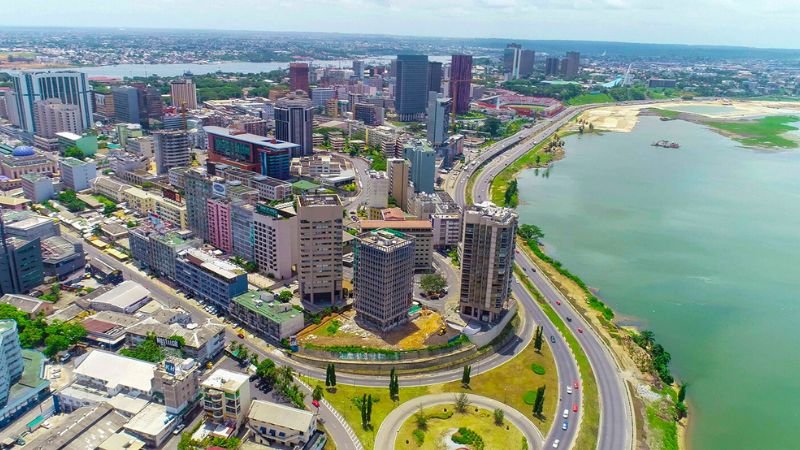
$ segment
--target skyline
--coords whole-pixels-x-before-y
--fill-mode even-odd
[[[639,0],[547,0],[538,5],[529,5],[521,0],[443,0],[431,6],[419,0],[400,2],[392,0],[297,1],[291,9],[281,8],[281,2],[273,0],[255,3],[250,0],[231,0],[223,5],[207,0],[180,0],[124,2],[111,8],[103,1],[89,0],[64,8],[55,0],[34,0],[25,6],[15,5],[5,12],[3,27],[31,27],[87,28],[86,19],[102,13],[104,21],[101,28],[231,31],[305,32],[475,39],[560,40],[711,46],[732,46],[783,49],[800,49],[800,38],[792,31],[800,16],[800,9],[787,0],[768,0],[757,4],[737,5],[734,0],[677,0],[668,6]],[[275,10],[286,11],[278,20],[273,20]],[[64,27],[64,23],[79,24],[73,27]],[[284,20],[299,16],[303,20]]]

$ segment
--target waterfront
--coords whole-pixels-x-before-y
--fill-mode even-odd
[[[693,449],[794,448],[800,433],[794,399],[800,398],[800,385],[792,373],[800,354],[791,335],[800,316],[800,308],[793,295],[800,286],[795,267],[800,244],[796,230],[800,227],[800,153],[751,150],[702,126],[682,121],[663,122],[654,117],[642,117],[631,133],[606,133],[602,135],[576,135],[565,138],[567,155],[544,176],[545,171],[528,170],[519,176],[521,221],[543,227],[547,251],[594,288],[623,319],[656,332],[657,339],[672,355],[672,369],[677,377],[688,382],[691,420],[690,444]],[[649,144],[662,138],[681,143],[678,150],[653,147]]]
[[[244,62],[217,62],[208,64],[188,63],[164,64],[124,64],[104,66],[91,66],[76,68],[86,73],[90,76],[103,76],[123,78],[128,77],[143,77],[154,75],[169,77],[182,75],[185,71],[189,71],[196,75],[212,73],[219,71],[226,73],[258,73],[288,68],[289,62],[266,62],[262,63]],[[325,60],[303,61],[308,62],[313,66],[322,67],[331,67],[352,68],[352,58],[343,60]],[[362,59],[368,63],[380,63],[387,64],[393,57],[383,56],[381,57],[368,57]],[[429,61],[449,62],[451,56],[429,56]]]

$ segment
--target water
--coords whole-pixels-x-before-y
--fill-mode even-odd
[[[91,76],[103,76],[123,78],[128,77],[143,77],[153,75],[169,77],[182,75],[185,71],[191,71],[195,76],[220,71],[227,73],[258,73],[287,68],[290,63],[284,62],[266,62],[262,63],[244,62],[220,62],[209,64],[186,63],[170,64],[122,64],[110,66],[84,67],[78,68]],[[313,66],[351,68],[353,59],[344,60],[315,60],[310,62]],[[393,57],[389,56],[363,58],[367,63],[379,63],[388,64]],[[450,56],[429,56],[429,61],[450,62]]]
[[[675,107],[671,106],[667,109],[678,111],[703,115],[720,115],[732,113],[737,111],[736,107],[730,106],[700,105],[680,105]]]
[[[547,178],[530,170],[520,175],[521,221],[542,226],[548,251],[585,280],[619,314],[656,333],[657,340],[671,353],[673,373],[688,384],[691,420],[689,439],[692,450],[767,449],[796,449],[800,444],[800,412],[795,403],[800,397],[800,379],[795,372],[800,361],[797,331],[800,316],[798,263],[800,251],[800,151],[771,152],[748,149],[699,125],[678,121],[661,122],[656,117],[643,117],[633,132],[566,137],[567,158],[555,164]],[[649,145],[660,138],[680,142],[681,149],[662,149]]]

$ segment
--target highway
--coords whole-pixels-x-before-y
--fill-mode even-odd
[[[572,329],[578,341],[587,355],[598,384],[601,413],[599,437],[597,448],[603,450],[631,449],[633,444],[633,418],[630,394],[623,381],[615,359],[601,339],[549,281],[524,253],[519,252],[516,263],[525,271],[532,282],[561,317]],[[466,203],[466,189],[470,176],[483,165],[483,169],[477,176],[473,185],[473,198],[476,203],[489,199],[490,182],[509,164],[523,155],[534,145],[554,133],[578,113],[598,105],[567,108],[552,119],[540,122],[532,127],[493,145],[480,155],[475,166],[461,172],[455,182],[454,198],[463,208]],[[550,446],[553,439],[562,439],[561,447],[573,440],[578,427],[571,426],[566,433],[556,426],[548,435],[546,446]],[[567,352],[555,351],[559,374],[561,397],[564,398],[565,383],[570,381],[569,375],[563,375],[561,359]],[[542,324],[543,315],[537,306],[533,319]],[[515,295],[521,296],[519,285],[515,284]],[[575,365],[574,358],[570,357],[571,367]],[[519,139],[519,144],[506,148]],[[549,321],[545,322],[552,331],[552,325]],[[572,322],[566,321],[567,316],[571,318]],[[579,327],[585,332],[576,332]]]

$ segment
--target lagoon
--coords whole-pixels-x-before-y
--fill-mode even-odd
[[[795,372],[800,358],[796,324],[800,323],[800,278],[798,271],[800,252],[800,151],[763,151],[743,147],[703,126],[678,120],[664,122],[655,117],[642,117],[633,132],[568,136],[566,140],[566,157],[546,172],[529,170],[519,175],[520,221],[539,225],[545,233],[546,251],[583,279],[617,312],[618,319],[655,331],[657,340],[671,353],[673,374],[688,385],[691,423],[688,440],[692,450],[765,449],[798,448],[800,413],[795,403],[800,399],[800,379]],[[681,149],[663,149],[649,145],[660,138],[681,143]]]

